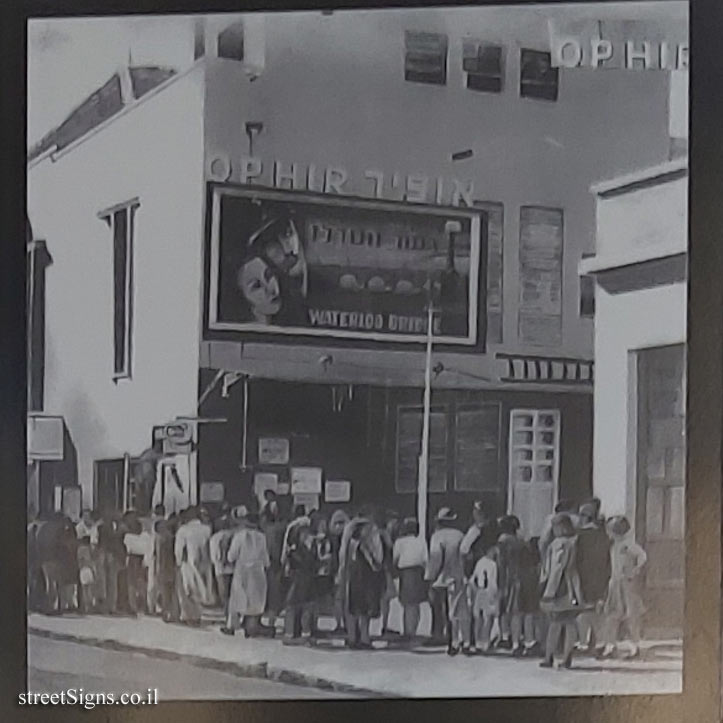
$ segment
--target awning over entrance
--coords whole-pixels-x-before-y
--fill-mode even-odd
[[[414,352],[381,351],[343,347],[281,346],[205,340],[201,345],[200,359],[202,368],[221,370],[227,373],[237,373],[259,379],[326,384],[349,384],[404,388],[424,388],[424,351]],[[592,391],[592,361],[566,359],[518,354],[502,354],[466,355],[433,352],[433,388],[438,389],[498,390],[503,389],[566,392]]]

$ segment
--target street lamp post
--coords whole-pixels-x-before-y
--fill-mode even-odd
[[[417,513],[419,524],[419,534],[421,539],[426,539],[428,496],[429,442],[430,426],[432,355],[433,331],[433,307],[430,294],[430,302],[428,306],[428,318],[425,368],[425,382],[423,410],[423,424],[421,450],[419,461]]]

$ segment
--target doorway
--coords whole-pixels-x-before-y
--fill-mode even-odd
[[[549,515],[553,512],[558,496],[560,457],[560,410],[513,409],[510,418],[509,511],[520,520],[523,533],[527,538],[539,536]]]
[[[125,460],[121,459],[100,460],[96,461],[94,466],[95,504],[96,509],[103,515],[124,510],[124,494]]]
[[[636,538],[649,555],[645,571],[646,635],[651,636],[681,635],[683,625],[684,581],[685,408],[685,346],[681,344],[637,351],[638,403],[637,443]]]

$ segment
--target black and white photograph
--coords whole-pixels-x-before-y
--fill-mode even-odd
[[[31,18],[27,25],[27,690],[138,695],[137,702],[179,701],[580,697],[680,694],[684,672],[688,279],[688,2],[654,1]]]

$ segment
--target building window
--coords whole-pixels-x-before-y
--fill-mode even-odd
[[[503,283],[504,261],[503,257],[504,235],[504,207],[502,203],[479,201],[475,201],[474,206],[484,211],[487,216],[487,287],[486,292],[487,314],[487,344],[498,344],[503,342]]]
[[[194,60],[197,60],[205,55],[205,23],[203,19],[197,18],[194,23]]]
[[[448,39],[446,35],[442,34],[411,31],[405,31],[405,81],[442,85],[446,84],[447,70]]]
[[[139,203],[136,199],[100,213],[100,217],[108,225],[112,232],[113,248],[113,343],[114,351],[113,374],[114,379],[131,378],[131,368],[133,307],[133,248],[135,216]]]
[[[423,406],[398,407],[397,430],[397,458],[396,491],[400,493],[416,493],[418,484],[418,467],[421,450],[423,423]],[[443,407],[432,407],[430,417],[428,480],[428,492],[443,492],[447,490],[448,465],[447,444],[447,410]]]
[[[519,272],[520,301],[518,323],[518,336],[523,343],[535,346],[552,347],[562,345],[562,303],[563,237],[564,215],[561,209],[534,207],[521,207],[520,216]]]
[[[595,312],[595,280],[593,276],[587,275],[580,276],[580,300],[579,313],[582,318],[594,318]]]
[[[463,69],[466,74],[466,87],[472,90],[495,93],[501,92],[503,84],[503,50],[501,46],[488,43],[470,40],[465,40],[463,44]]]
[[[236,22],[219,33],[218,38],[217,54],[219,58],[223,58],[240,61],[244,61],[244,27],[243,22]]]
[[[559,69],[551,66],[551,53],[527,49],[521,49],[520,96],[525,97],[553,101],[558,100]]]
[[[497,492],[499,488],[500,419],[501,409],[499,404],[493,403],[479,406],[461,407],[457,409],[455,420],[455,491],[486,491]]]

